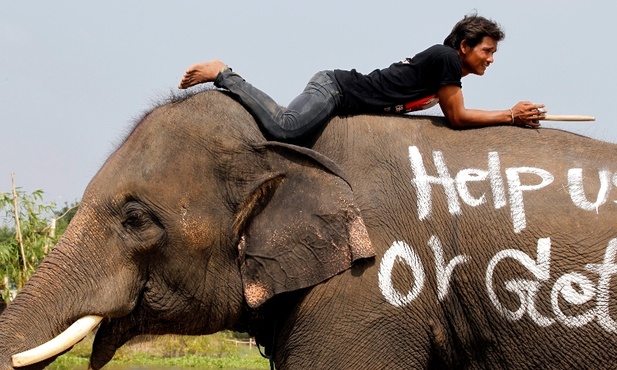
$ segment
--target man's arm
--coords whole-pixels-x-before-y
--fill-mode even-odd
[[[545,106],[542,104],[536,104],[529,102],[518,102],[512,109],[495,111],[490,111],[465,108],[462,90],[459,86],[453,85],[445,85],[438,90],[439,103],[444,114],[449,121],[452,127],[460,128],[469,127],[478,127],[503,124],[512,124],[533,127],[539,127],[540,123],[537,121],[545,117],[546,112],[540,109]]]

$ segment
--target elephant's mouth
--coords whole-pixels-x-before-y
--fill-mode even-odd
[[[21,367],[31,365],[40,362],[57,355],[70,348],[85,337],[89,333],[102,321],[103,317],[93,315],[89,315],[79,319],[63,332],[49,341],[32,349],[16,354],[12,356],[12,362],[14,367]]]

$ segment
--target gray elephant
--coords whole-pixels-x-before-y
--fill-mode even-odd
[[[12,368],[11,357],[51,340],[82,317],[93,318],[92,327],[102,319],[93,347],[91,367],[100,369],[126,341],[139,334],[210,334],[227,328],[254,334],[279,369],[544,368],[614,368],[617,357],[617,309],[613,276],[617,271],[617,148],[613,145],[552,129],[530,130],[510,126],[454,131],[439,118],[380,116],[338,117],[303,147],[266,141],[251,116],[229,96],[217,91],[207,91],[159,106],[144,116],[87,186],[80,208],[62,239],[0,319],[0,369]],[[34,369],[52,362],[55,351],[32,359]],[[22,354],[12,359],[24,366]]]

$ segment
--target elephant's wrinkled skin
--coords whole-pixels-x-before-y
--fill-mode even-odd
[[[96,336],[91,362],[94,369],[103,366],[126,340],[143,333],[178,333],[205,334],[227,329],[250,331],[273,355],[278,369],[545,368],[614,368],[617,355],[613,274],[617,273],[611,254],[612,239],[617,237],[614,173],[617,169],[616,146],[559,131],[500,127],[460,131],[449,130],[440,119],[367,116],[334,119],[308,149],[265,142],[252,117],[228,96],[211,90],[158,108],[146,116],[87,186],[80,209],[62,239],[0,319],[0,368],[10,368],[10,356],[49,340],[85,314],[106,316]]]

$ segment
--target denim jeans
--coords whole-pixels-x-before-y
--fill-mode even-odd
[[[309,81],[303,92],[292,101],[287,108],[280,106],[269,96],[245,81],[242,77],[230,70],[226,70],[218,75],[214,83],[218,87],[225,88],[238,98],[241,103],[255,118],[271,139],[281,141],[291,141],[299,139],[321,127],[334,115],[341,101],[341,94],[339,86],[332,71],[322,71],[315,74]]]

